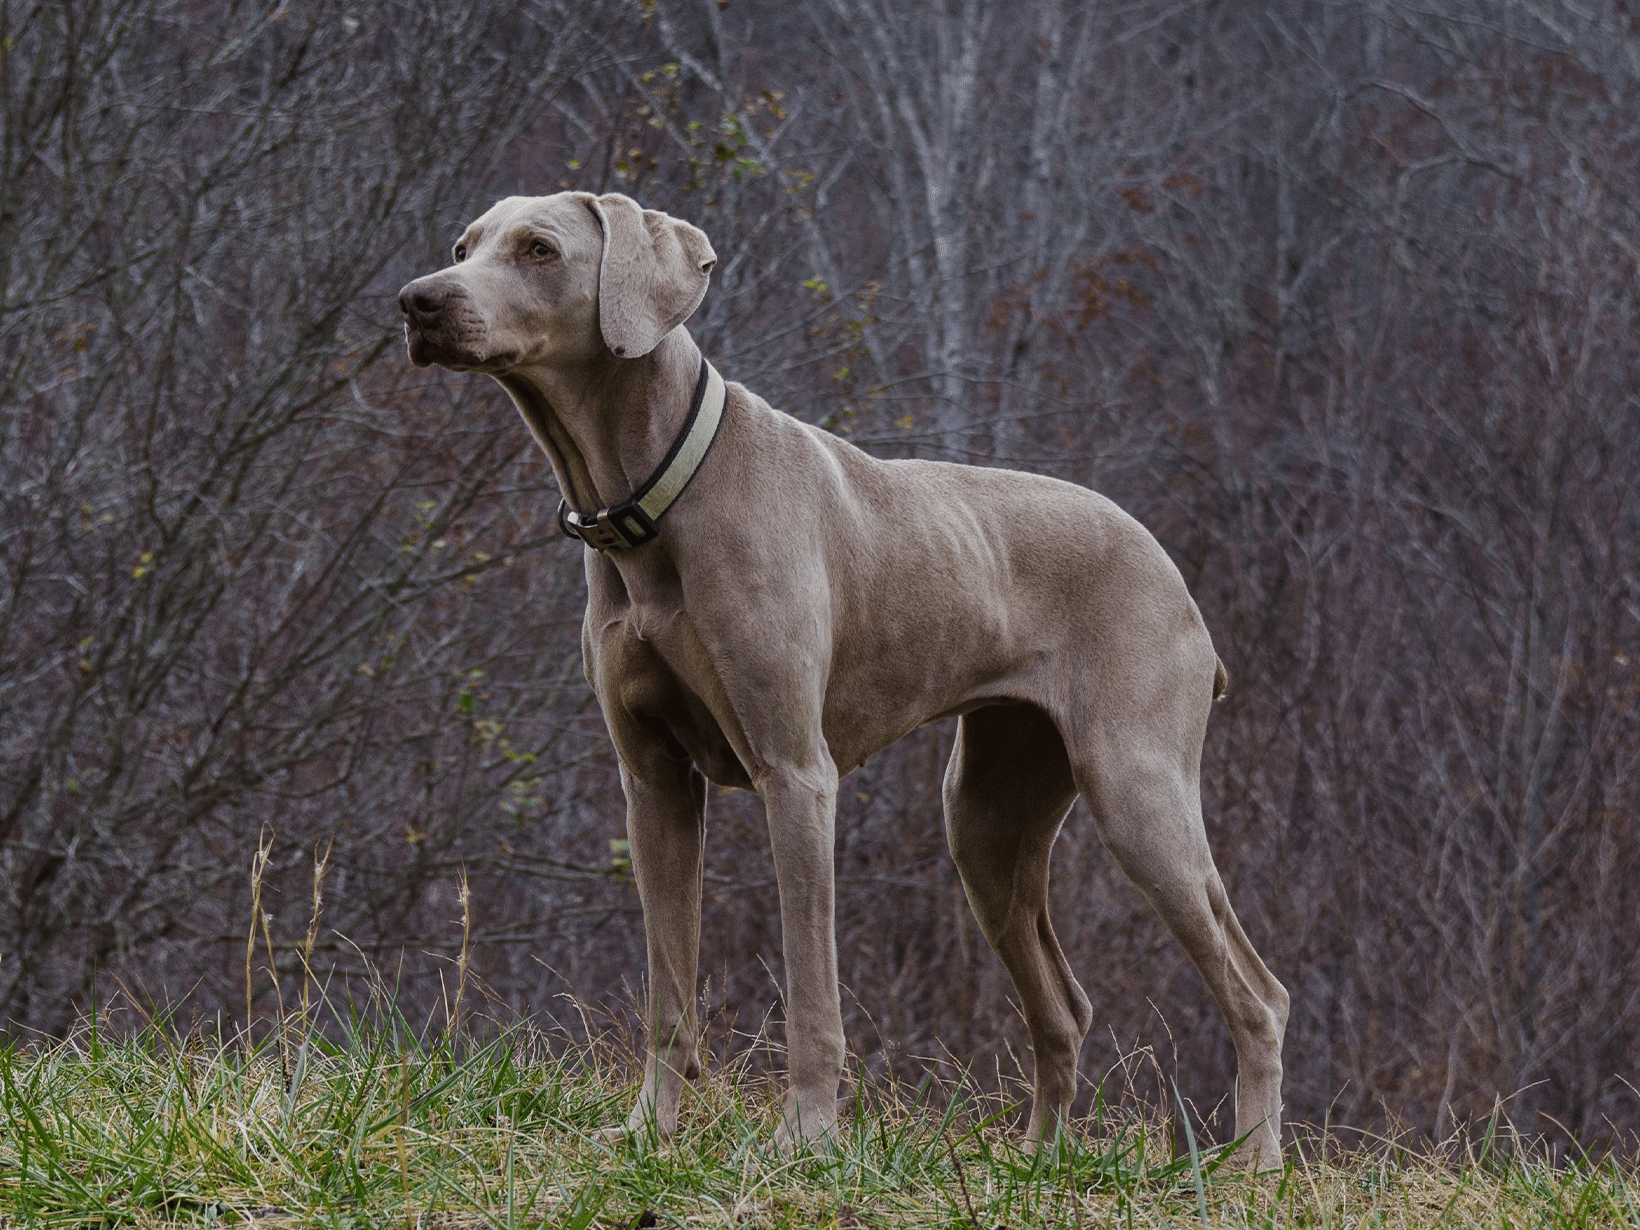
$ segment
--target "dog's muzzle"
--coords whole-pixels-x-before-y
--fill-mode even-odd
[[[398,301],[405,324],[407,345],[412,361],[421,366],[437,363],[444,365],[457,364],[468,368],[482,361],[462,343],[473,339],[462,336],[463,332],[471,333],[472,315],[467,294],[461,287],[432,278],[423,278],[409,284],[401,290]]]

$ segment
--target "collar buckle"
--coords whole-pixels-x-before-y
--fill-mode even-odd
[[[630,500],[598,512],[594,517],[584,519],[561,498],[558,511],[559,526],[566,536],[576,538],[599,551],[636,547],[658,538],[660,530],[657,524],[636,501]]]
[[[587,517],[577,513],[561,498],[558,510],[558,524],[563,533],[601,552],[639,547],[659,537],[659,519],[686,489],[714,442],[726,404],[726,389],[722,378],[703,357],[688,415],[668,454],[656,471],[627,499]]]

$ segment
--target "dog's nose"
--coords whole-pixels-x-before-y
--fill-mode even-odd
[[[437,317],[442,313],[449,297],[448,288],[437,283],[429,284],[411,283],[402,290],[399,297],[400,309],[407,319],[425,322]]]

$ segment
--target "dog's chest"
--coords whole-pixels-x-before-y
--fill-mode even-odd
[[[600,700],[613,729],[623,726],[613,708],[653,734],[664,732],[672,754],[688,755],[708,778],[720,785],[749,788],[749,777],[713,710],[722,708],[721,687],[685,614],[672,607],[634,605],[603,624],[590,647],[595,659],[593,672]]]

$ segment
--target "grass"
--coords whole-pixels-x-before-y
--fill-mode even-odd
[[[597,1129],[620,1121],[632,1095],[631,1064],[609,1045],[555,1044],[528,1026],[501,1030],[488,1040],[410,1033],[401,1019],[349,1020],[326,1036],[294,1013],[286,1027],[248,1047],[148,1024],[111,1036],[106,1021],[89,1023],[67,1039],[0,1049],[0,1226],[186,1225],[488,1227],[929,1227],[953,1230],[1044,1227],[1507,1227],[1640,1226],[1640,1172],[1613,1158],[1552,1165],[1519,1148],[1497,1149],[1495,1130],[1439,1156],[1382,1143],[1348,1152],[1319,1139],[1291,1150],[1283,1171],[1252,1177],[1234,1172],[1190,1134],[1177,1152],[1161,1119],[1135,1103],[1099,1108],[1049,1157],[1022,1154],[1012,1105],[964,1086],[930,1092],[867,1088],[853,1100],[830,1155],[781,1156],[769,1146],[778,1104],[765,1081],[740,1068],[712,1072],[686,1096],[681,1130],[671,1143],[601,1137]]]

